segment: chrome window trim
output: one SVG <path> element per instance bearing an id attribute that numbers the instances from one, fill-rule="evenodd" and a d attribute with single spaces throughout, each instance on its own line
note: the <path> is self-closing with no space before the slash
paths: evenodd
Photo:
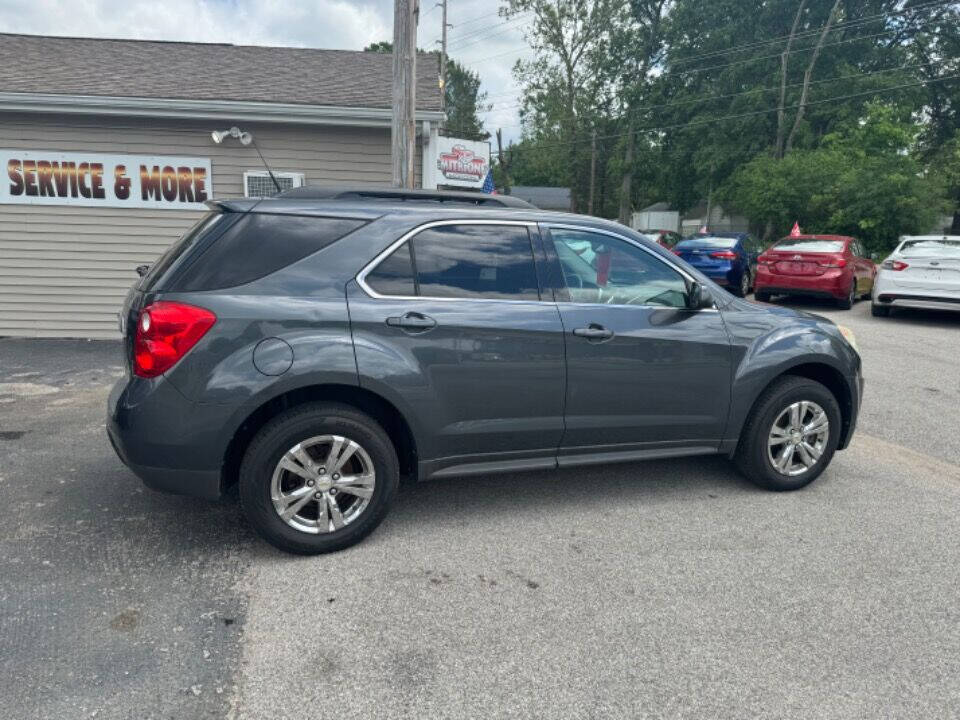
<path id="1" fill-rule="evenodd" d="M 377 266 L 393 253 L 396 249 L 421 232 L 432 228 L 453 225 L 481 225 L 514 226 L 530 228 L 539 225 L 534 221 L 476 219 L 465 218 L 461 219 L 433 221 L 420 225 L 407 232 L 381 252 L 360 271 L 355 278 L 358 284 L 365 293 L 374 299 L 420 301 L 457 302 L 507 303 L 516 304 L 542 304 L 545 300 L 518 300 L 491 298 L 457 298 L 416 295 L 412 296 L 396 295 L 384 295 L 376 292 L 366 282 L 367 275 L 375 270 Z M 531 262 L 537 262 L 531 246 Z"/>
<path id="2" fill-rule="evenodd" d="M 652 257 L 674 270 L 685 279 L 690 282 L 701 282 L 674 263 L 648 248 L 633 239 L 619 233 L 603 228 L 571 224 L 546 222 L 539 224 L 548 230 L 554 228 L 600 234 L 622 240 L 642 250 Z M 715 298 L 711 298 L 713 303 L 711 307 L 694 310 L 687 308 L 680 308 L 664 305 L 628 305 L 597 303 L 581 303 L 570 301 L 558 301 L 557 305 L 569 305 L 580 306 L 603 305 L 610 307 L 621 307 L 663 309 L 686 310 L 693 312 L 719 312 Z"/>
<path id="3" fill-rule="evenodd" d="M 659 256 L 633 239 L 610 230 L 589 226 L 559 223 L 530 221 L 463 218 L 432 221 L 428 222 L 411 229 L 389 245 L 364 267 L 355 277 L 356 282 L 370 298 L 384 300 L 455 302 L 507 303 L 524 305 L 550 303 L 557 305 L 587 307 L 602 305 L 612 307 L 644 308 L 658 310 L 686 310 L 692 312 L 719 312 L 714 298 L 712 307 L 695 310 L 664 305 L 640 304 L 625 305 L 600 303 L 581 303 L 570 301 L 558 301 L 545 299 L 533 300 L 517 300 L 490 298 L 454 298 L 416 295 L 412 296 L 400 295 L 384 295 L 377 292 L 367 284 L 366 277 L 398 248 L 421 232 L 432 228 L 453 225 L 481 225 L 516 226 L 529 228 L 555 228 L 597 233 L 619 239 L 637 247 L 676 271 L 689 282 L 698 281 L 681 268 L 668 260 Z M 536 264 L 536 257 L 532 254 L 532 258 Z"/>

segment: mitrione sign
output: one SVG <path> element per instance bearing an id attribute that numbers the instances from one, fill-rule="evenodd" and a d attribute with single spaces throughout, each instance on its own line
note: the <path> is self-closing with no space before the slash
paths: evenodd
<path id="1" fill-rule="evenodd" d="M 427 162 L 425 162 L 425 187 L 452 187 L 481 189 L 490 169 L 490 146 L 488 142 L 480 142 L 448 137 L 432 137 L 427 148 Z"/>
<path id="2" fill-rule="evenodd" d="M 204 204 L 213 194 L 210 158 L 162 156 L 110 155 L 95 153 L 67 153 L 26 150 L 0 150 L 0 161 L 6 170 L 6 181 L 0 184 L 0 203 L 12 204 L 64 205 L 172 209 L 204 209 Z"/>

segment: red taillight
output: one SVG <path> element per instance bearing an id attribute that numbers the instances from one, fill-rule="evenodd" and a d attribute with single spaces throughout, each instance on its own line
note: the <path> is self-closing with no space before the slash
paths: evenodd
<path id="1" fill-rule="evenodd" d="M 160 301 L 151 304 L 142 310 L 139 316 L 134 344 L 134 371 L 136 375 L 148 378 L 156 377 L 164 373 L 175 364 L 197 343 L 216 321 L 215 314 L 206 309 L 182 303 Z"/>
<path id="2" fill-rule="evenodd" d="M 676 255 L 680 256 L 682 255 L 682 251 L 677 249 L 672 249 L 672 252 Z"/>
<path id="3" fill-rule="evenodd" d="M 897 271 L 902 271 L 908 268 L 909 264 L 896 260 L 887 260 L 882 263 L 882 268 Z"/>
<path id="4" fill-rule="evenodd" d="M 774 264 L 776 261 L 770 257 L 760 255 L 757 260 L 758 264 L 767 265 Z"/>
<path id="5" fill-rule="evenodd" d="M 719 251 L 710 253 L 710 257 L 718 259 L 731 260 L 737 259 L 737 255 L 735 252 L 727 250 L 728 251 Z"/>
<path id="6" fill-rule="evenodd" d="M 844 268 L 848 262 L 845 259 L 841 258 L 834 259 L 832 258 L 830 259 L 822 260 L 817 263 L 822 267 L 829 268 Z"/>

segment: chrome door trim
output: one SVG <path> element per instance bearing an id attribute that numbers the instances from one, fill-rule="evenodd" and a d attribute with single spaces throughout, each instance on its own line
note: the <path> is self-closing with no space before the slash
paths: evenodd
<path id="1" fill-rule="evenodd" d="M 436 227 L 452 225 L 477 225 L 522 226 L 528 229 L 537 227 L 538 223 L 534 221 L 502 220 L 464 218 L 433 221 L 420 225 L 409 231 L 393 242 L 364 267 L 355 277 L 356 282 L 367 295 L 374 299 L 452 302 L 469 302 L 527 304 L 539 304 L 553 301 L 535 300 L 517 300 L 490 298 L 458 298 L 423 296 L 382 295 L 371 288 L 366 282 L 367 275 L 404 243 L 423 231 Z M 531 261 L 536 265 L 536 259 L 531 243 Z"/>

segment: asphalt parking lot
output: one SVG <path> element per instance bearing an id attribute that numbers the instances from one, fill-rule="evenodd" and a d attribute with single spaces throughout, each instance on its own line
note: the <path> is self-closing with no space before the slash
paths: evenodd
<path id="1" fill-rule="evenodd" d="M 853 328 L 862 350 L 867 386 L 858 435 L 817 482 L 797 494 L 771 494 L 748 485 L 721 458 L 689 459 L 545 473 L 438 481 L 403 487 L 398 505 L 377 532 L 354 549 L 321 558 L 293 558 L 273 550 L 246 531 L 234 500 L 215 504 L 147 491 L 116 459 L 103 432 L 103 414 L 109 386 L 122 374 L 118 343 L 0 339 L 0 694 L 8 718 L 600 718 L 778 718 L 957 717 L 960 709 L 960 315 L 916 310 L 877 320 L 863 301 L 848 313 L 813 303 L 801 305 Z"/>

